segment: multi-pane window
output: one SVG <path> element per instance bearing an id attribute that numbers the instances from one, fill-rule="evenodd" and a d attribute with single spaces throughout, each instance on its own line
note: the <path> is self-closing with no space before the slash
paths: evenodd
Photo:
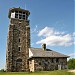
<path id="1" fill-rule="evenodd" d="M 15 18 L 18 18 L 18 11 L 15 11 Z"/>
<path id="2" fill-rule="evenodd" d="M 15 11 L 16 14 L 18 14 L 18 11 Z"/>
<path id="3" fill-rule="evenodd" d="M 22 19 L 22 14 L 19 14 L 19 19 Z"/>
<path id="4" fill-rule="evenodd" d="M 20 12 L 19 10 L 19 14 L 22 14 L 21 10 Z"/>
<path id="5" fill-rule="evenodd" d="M 15 14 L 15 18 L 18 18 L 18 14 Z"/>
<path id="6" fill-rule="evenodd" d="M 22 12 L 20 10 L 18 14 L 19 14 L 19 19 L 22 19 Z"/>
<path id="7" fill-rule="evenodd" d="M 25 12 L 22 13 L 25 14 Z"/>
<path id="8" fill-rule="evenodd" d="M 23 19 L 25 19 L 25 14 L 23 14 Z"/>
<path id="9" fill-rule="evenodd" d="M 15 11 L 15 18 L 22 19 L 26 19 L 27 21 L 26 13 L 24 12 L 19 11 Z"/>

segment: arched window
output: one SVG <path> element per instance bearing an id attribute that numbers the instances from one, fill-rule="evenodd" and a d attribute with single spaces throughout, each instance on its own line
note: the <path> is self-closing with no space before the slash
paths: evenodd
<path id="1" fill-rule="evenodd" d="M 21 51 L 21 47 L 18 47 L 18 51 Z"/>

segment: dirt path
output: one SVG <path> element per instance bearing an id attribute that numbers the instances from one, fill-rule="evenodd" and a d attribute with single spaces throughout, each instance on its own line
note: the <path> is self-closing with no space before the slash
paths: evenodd
<path id="1" fill-rule="evenodd" d="M 75 74 L 75 70 L 70 70 L 67 72 L 74 72 Z"/>

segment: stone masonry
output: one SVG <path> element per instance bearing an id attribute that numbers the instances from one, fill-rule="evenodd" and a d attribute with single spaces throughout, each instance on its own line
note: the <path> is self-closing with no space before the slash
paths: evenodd
<path id="1" fill-rule="evenodd" d="M 28 59 L 28 55 L 29 51 L 28 53 L 29 50 L 28 50 L 30 46 L 30 31 L 29 20 L 26 18 L 26 19 L 12 18 L 11 15 L 13 12 L 17 12 L 26 13 L 26 16 L 30 15 L 29 14 L 29 11 L 18 8 L 12 8 L 11 10 L 10 8 L 9 14 L 10 22 L 8 35 L 7 44 L 6 60 L 7 67 L 7 71 L 11 72 L 14 71 L 20 71 L 18 72 L 23 71 L 28 71 L 29 69 Z M 19 16 L 22 14 L 17 15 Z M 16 14 L 15 15 L 16 17 Z"/>
<path id="2" fill-rule="evenodd" d="M 36 57 L 29 59 L 29 65 L 30 71 L 34 72 L 35 71 L 45 71 L 56 70 L 67 69 L 67 58 L 54 58 L 44 57 L 46 58 L 40 57 L 41 58 L 37 57 Z M 60 66 L 61 66 L 61 67 L 60 68 Z"/>

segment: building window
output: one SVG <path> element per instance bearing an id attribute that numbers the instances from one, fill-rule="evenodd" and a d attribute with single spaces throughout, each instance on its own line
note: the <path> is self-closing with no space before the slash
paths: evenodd
<path id="1" fill-rule="evenodd" d="M 15 18 L 18 18 L 18 11 L 15 11 Z"/>
<path id="2" fill-rule="evenodd" d="M 25 12 L 22 13 L 25 14 Z"/>
<path id="3" fill-rule="evenodd" d="M 58 59 L 57 57 L 56 62 L 59 62 L 59 58 Z"/>
<path id="4" fill-rule="evenodd" d="M 21 51 L 21 47 L 19 47 L 19 51 Z"/>
<path id="5" fill-rule="evenodd" d="M 18 14 L 18 11 L 16 11 L 14 12 Z"/>
<path id="6" fill-rule="evenodd" d="M 19 41 L 20 43 L 20 39 L 19 37 Z"/>
<path id="7" fill-rule="evenodd" d="M 19 14 L 19 19 L 22 19 L 22 14 Z"/>
<path id="8" fill-rule="evenodd" d="M 23 16 L 23 19 L 25 19 L 25 13 Z"/>
<path id="9" fill-rule="evenodd" d="M 15 13 L 14 16 L 15 14 L 15 18 L 19 19 L 23 19 L 27 20 L 28 17 L 26 13 L 24 12 L 18 11 L 13 12 Z"/>
<path id="10" fill-rule="evenodd" d="M 19 10 L 19 14 L 22 14 L 21 10 L 20 12 Z"/>
<path id="11" fill-rule="evenodd" d="M 41 62 L 39 62 L 39 65 L 41 65 Z"/>

